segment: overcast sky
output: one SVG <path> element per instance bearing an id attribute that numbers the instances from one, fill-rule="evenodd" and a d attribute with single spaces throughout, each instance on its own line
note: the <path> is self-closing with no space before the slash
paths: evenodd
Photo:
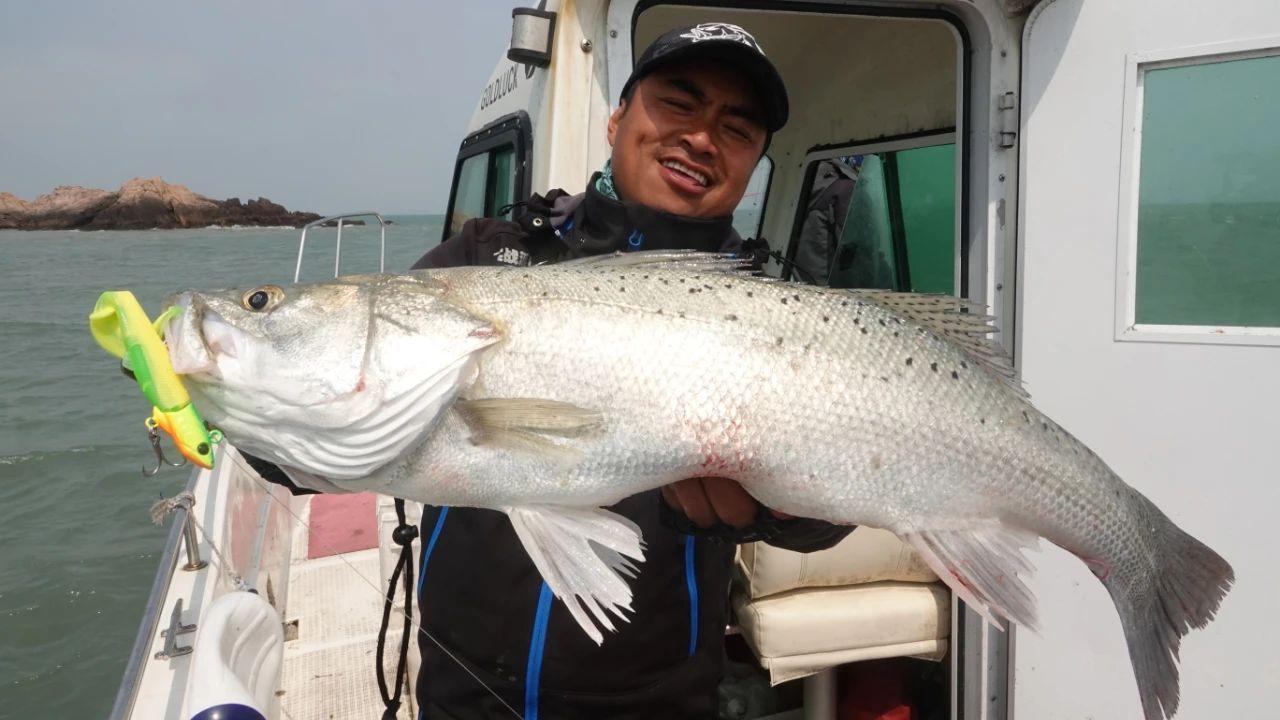
<path id="1" fill-rule="evenodd" d="M 0 6 L 0 189 L 28 199 L 62 184 L 114 189 L 129 178 L 159 176 L 215 198 L 266 196 L 293 209 L 325 213 L 374 209 L 389 213 L 440 212 L 445 206 L 456 150 L 487 78 L 509 44 L 511 7 L 535 4 L 527 0 L 487 0 L 443 3 L 438 0 L 337 2 L 322 0 L 295 3 L 179 0 L 26 2 L 5 0 Z"/>

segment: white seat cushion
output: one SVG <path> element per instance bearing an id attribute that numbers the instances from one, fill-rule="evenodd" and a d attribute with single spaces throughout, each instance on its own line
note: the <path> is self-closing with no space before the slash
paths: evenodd
<path id="1" fill-rule="evenodd" d="M 747 544 L 741 547 L 738 563 L 745 589 L 751 598 L 760 598 L 798 588 L 842 586 L 881 581 L 918 582 L 934 582 L 939 580 L 913 549 L 888 531 L 861 526 L 838 544 L 827 550 L 806 554 L 797 553 L 758 543 Z"/>
<path id="2" fill-rule="evenodd" d="M 752 600 L 739 584 L 735 584 L 731 599 L 741 630 L 775 684 L 847 662 L 887 657 L 914 656 L 939 659 L 946 653 L 950 624 L 950 592 L 940 584 L 887 581 L 843 587 L 798 589 Z"/>

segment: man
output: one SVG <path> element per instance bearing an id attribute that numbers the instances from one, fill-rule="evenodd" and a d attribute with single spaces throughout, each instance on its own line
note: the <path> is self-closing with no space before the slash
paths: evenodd
<path id="1" fill-rule="evenodd" d="M 820 161 L 809 192 L 810 198 L 798 241 L 798 247 L 794 261 L 798 270 L 797 279 L 819 285 L 827 285 L 830 278 L 832 265 L 841 237 L 853 190 L 858 177 L 855 159 L 834 158 Z"/>
<path id="2" fill-rule="evenodd" d="M 715 718 L 727 611 L 726 595 L 735 542 L 759 537 L 783 547 L 807 552 L 832 546 L 850 531 L 811 520 L 784 518 L 762 508 L 737 484 L 724 478 L 696 478 L 627 499 L 611 508 L 640 525 L 646 544 L 646 559 L 632 583 L 634 613 L 598 647 L 550 594 L 503 513 L 471 508 L 425 508 L 422 525 L 423 548 L 419 572 L 419 605 L 422 624 L 448 651 L 419 633 L 423 662 L 416 686 L 422 717 L 461 719 L 510 717 L 506 704 L 527 718 Z M 713 23 L 666 32 L 642 54 L 607 125 L 612 158 L 579 196 L 556 191 L 530 199 L 518 220 L 476 219 L 418 261 L 415 268 L 486 264 L 536 264 L 613 251 L 677 249 L 736 252 L 742 243 L 731 226 L 732 215 L 771 136 L 785 124 L 789 108 L 782 80 L 751 35 L 737 26 Z"/>

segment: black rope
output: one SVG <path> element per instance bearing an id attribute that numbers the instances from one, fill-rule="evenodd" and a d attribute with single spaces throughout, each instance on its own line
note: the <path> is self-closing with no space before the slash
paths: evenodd
<path id="1" fill-rule="evenodd" d="M 407 685 L 406 667 L 408 644 L 410 640 L 413 608 L 413 578 L 414 574 L 412 542 L 418 535 L 418 528 L 405 522 L 406 518 L 404 499 L 394 499 L 398 523 L 392 535 L 394 542 L 401 546 L 400 556 L 390 579 L 386 595 L 377 643 L 375 666 L 380 693 L 385 706 L 382 720 L 394 720 L 401 704 L 402 688 Z M 383 664 L 383 657 L 386 636 L 394 601 L 396 586 L 403 570 L 404 576 L 404 623 L 397 665 L 394 696 L 388 690 Z"/>
<path id="2" fill-rule="evenodd" d="M 793 274 L 798 276 L 801 281 L 808 284 L 815 285 L 819 284 L 814 276 L 808 271 L 792 260 L 785 257 L 780 251 L 774 250 L 769 250 L 768 256 L 776 261 L 785 268 L 789 269 Z"/>

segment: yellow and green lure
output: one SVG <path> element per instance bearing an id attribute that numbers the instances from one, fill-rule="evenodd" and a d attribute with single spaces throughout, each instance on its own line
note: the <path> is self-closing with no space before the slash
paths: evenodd
<path id="1" fill-rule="evenodd" d="M 128 291 L 109 291 L 102 293 L 89 317 L 90 330 L 98 344 L 109 353 L 121 359 L 124 368 L 130 371 L 152 408 L 152 414 L 144 422 L 154 441 L 155 428 L 163 429 L 172 439 L 183 456 L 192 463 L 205 468 L 213 468 L 213 446 L 222 439 L 218 430 L 210 430 L 191 403 L 188 393 L 171 365 L 166 347 L 161 339 L 165 322 L 182 311 L 177 307 L 170 307 L 152 323 L 132 293 Z"/>

